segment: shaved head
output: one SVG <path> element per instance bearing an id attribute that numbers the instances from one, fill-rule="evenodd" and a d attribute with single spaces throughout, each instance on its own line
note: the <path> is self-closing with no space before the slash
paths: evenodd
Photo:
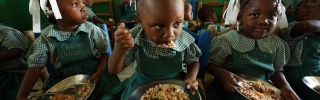
<path id="1" fill-rule="evenodd" d="M 176 10 L 182 8 L 183 11 L 184 9 L 184 4 L 183 0 L 138 0 L 137 3 L 137 14 L 141 15 L 141 13 L 145 13 L 146 10 L 149 10 L 148 13 L 160 13 L 165 12 L 169 10 Z M 180 5 L 175 5 L 178 3 Z"/>

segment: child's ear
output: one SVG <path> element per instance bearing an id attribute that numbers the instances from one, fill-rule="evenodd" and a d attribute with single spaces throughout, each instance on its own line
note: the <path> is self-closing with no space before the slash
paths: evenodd
<path id="1" fill-rule="evenodd" d="M 141 27 L 141 19 L 140 19 L 138 14 L 137 13 L 135 14 L 136 20 Z"/>
<path id="2" fill-rule="evenodd" d="M 237 21 L 241 22 L 242 14 L 243 13 L 239 13 L 238 12 Z"/>

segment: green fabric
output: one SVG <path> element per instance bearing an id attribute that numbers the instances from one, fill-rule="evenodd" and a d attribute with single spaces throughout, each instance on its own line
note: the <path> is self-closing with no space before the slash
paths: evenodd
<path id="1" fill-rule="evenodd" d="M 241 35 L 237 33 L 237 31 L 232 30 L 224 34 L 218 36 L 212 39 L 210 49 L 210 57 L 208 62 L 211 63 L 215 64 L 225 69 L 229 67 L 230 66 L 225 66 L 223 65 L 229 62 L 226 62 L 226 58 L 231 55 L 232 55 L 232 49 L 234 49 L 240 52 L 247 52 L 251 51 L 257 47 L 258 47 L 260 51 L 271 54 L 274 54 L 273 66 L 276 72 L 277 71 L 283 71 L 283 66 L 287 64 L 287 62 L 289 59 L 290 55 L 289 51 L 289 47 L 286 42 L 281 39 L 277 36 L 273 34 L 269 34 L 265 37 L 261 39 L 251 39 Z"/>
<path id="2" fill-rule="evenodd" d="M 89 18 L 86 20 L 89 22 L 94 23 L 93 18 L 95 16 L 96 16 L 94 12 L 92 10 L 92 8 L 91 8 L 87 6 L 86 5 L 86 9 L 88 13 Z"/>
<path id="3" fill-rule="evenodd" d="M 31 43 L 27 37 L 19 31 L 13 28 L 5 26 L 0 25 L 0 52 L 6 51 L 12 49 L 17 49 L 21 50 L 22 55 L 24 55 L 26 54 Z M 16 57 L 13 59 L 4 60 L 0 60 L 0 71 L 5 72 L 25 72 L 28 66 L 25 59 L 23 57 L 25 56 L 18 56 L 20 57 Z"/>
<path id="4" fill-rule="evenodd" d="M 91 46 L 88 38 L 88 33 L 83 32 L 79 32 L 77 35 L 73 35 L 69 37 L 69 39 L 62 41 L 57 40 L 56 45 L 57 50 L 59 58 L 59 59 L 62 64 L 61 68 L 57 69 L 53 72 L 45 83 L 44 86 L 43 90 L 47 90 L 54 85 L 64 79 L 71 76 L 79 74 L 87 74 L 92 75 L 96 72 L 98 63 L 98 59 L 93 58 L 93 54 L 91 51 Z M 100 76 L 100 78 L 96 85 L 94 90 L 91 94 L 89 98 L 94 100 L 101 99 L 103 95 L 104 95 L 108 94 L 110 89 L 115 86 L 119 84 L 120 82 L 117 76 L 108 74 L 108 73 L 107 69 L 104 74 Z"/>
<path id="5" fill-rule="evenodd" d="M 233 67 L 232 67 L 229 69 L 227 69 L 236 74 L 244 74 L 258 78 L 265 81 L 269 79 L 269 78 L 274 72 L 275 71 L 273 67 L 273 54 L 271 54 L 263 52 L 256 48 L 256 49 L 253 50 L 249 52 L 245 52 L 243 53 L 238 51 L 234 49 L 232 51 L 232 59 Z"/>
<path id="6" fill-rule="evenodd" d="M 16 100 L 16 97 L 18 93 L 20 85 L 21 85 L 24 75 L 24 73 L 4 73 L 0 72 L 0 81 L 1 79 L 0 86 L 1 89 L 0 94 L 0 98 L 3 100 Z"/>
<path id="7" fill-rule="evenodd" d="M 302 81 L 302 78 L 306 76 L 320 76 L 320 62 L 319 64 L 320 56 L 320 43 L 320 37 L 308 36 L 304 38 L 303 45 L 302 62 L 302 66 L 289 66 L 285 67 L 285 71 L 284 73 L 288 82 L 289 82 L 291 86 L 299 96 L 301 98 L 307 100 L 311 100 L 318 99 L 320 98 L 320 94 L 318 94 L 305 85 Z"/>
<path id="8" fill-rule="evenodd" d="M 260 79 L 266 81 L 274 71 L 273 64 L 273 54 L 266 53 L 261 51 L 257 48 L 256 48 L 251 51 L 247 52 L 240 52 L 234 49 L 232 49 L 232 63 L 234 66 L 228 69 L 227 70 L 233 73 L 238 74 L 244 74 L 259 78 Z M 216 79 L 214 83 L 209 86 L 207 92 L 207 99 L 209 100 L 213 100 L 214 98 L 220 100 L 226 100 L 224 99 L 231 100 L 246 100 L 246 98 L 239 94 L 233 93 L 229 93 L 225 91 L 224 86 L 221 81 L 220 79 Z"/>
<path id="9" fill-rule="evenodd" d="M 183 25 L 184 28 L 188 28 L 188 21 L 184 20 Z"/>
<path id="10" fill-rule="evenodd" d="M 124 22 L 125 23 L 135 21 L 135 14 L 136 12 L 134 4 L 130 6 L 131 5 L 127 4 L 122 9 L 123 13 L 122 11 L 120 22 Z"/>
<path id="11" fill-rule="evenodd" d="M 116 87 L 112 90 L 114 94 L 110 96 L 106 96 L 102 99 L 107 100 L 111 100 L 109 99 L 115 100 L 119 100 L 121 97 L 121 100 L 128 100 L 131 95 L 133 92 L 135 90 L 140 86 L 148 82 L 156 80 L 167 79 L 173 78 L 181 80 L 185 80 L 185 73 L 182 72 L 182 54 L 183 53 L 179 52 L 173 57 L 167 57 L 163 56 L 158 59 L 154 59 L 147 56 L 146 54 L 142 53 L 140 55 L 141 59 L 143 59 L 143 62 L 140 62 L 139 67 L 138 65 L 136 69 L 137 71 L 128 79 L 124 80 L 120 86 Z M 142 47 L 141 47 L 140 46 L 141 53 L 143 49 Z M 190 99 L 193 100 L 195 99 L 191 99 L 197 97 L 195 96 Z"/>
<path id="12" fill-rule="evenodd" d="M 28 66 L 29 67 L 41 67 L 45 66 L 48 62 L 52 64 L 53 64 L 54 68 L 56 69 L 61 67 L 62 66 L 60 61 L 58 57 L 58 53 L 56 50 L 56 40 L 63 41 L 67 40 L 70 36 L 75 35 L 76 35 L 81 32 L 84 32 L 88 34 L 87 38 L 90 40 L 90 44 L 91 44 L 90 48 L 94 56 L 94 58 L 100 58 L 102 52 L 103 53 L 108 53 L 108 40 L 105 32 L 100 28 L 93 24 L 89 22 L 87 22 L 82 24 L 77 28 L 77 30 L 70 32 L 60 31 L 56 29 L 54 25 L 49 26 L 41 32 L 41 34 L 35 41 L 31 46 L 27 55 L 28 59 L 27 58 Z"/>
<path id="13" fill-rule="evenodd" d="M 131 62 L 136 61 L 137 65 L 139 66 L 141 60 L 140 59 L 140 53 L 144 53 L 149 57 L 154 59 L 158 59 L 162 56 L 169 57 L 173 57 L 178 53 L 176 52 L 181 52 L 182 54 L 183 64 L 184 62 L 187 66 L 188 65 L 195 62 L 199 62 L 199 58 L 201 54 L 201 50 L 198 47 L 194 42 L 195 40 L 190 34 L 185 31 L 183 31 L 180 35 L 174 42 L 176 46 L 173 48 L 168 48 L 170 49 L 164 48 L 159 48 L 157 44 L 156 44 L 149 38 L 147 36 L 144 30 L 139 26 L 136 27 L 130 30 L 131 35 L 134 39 L 134 43 L 135 43 L 134 47 L 127 51 L 124 61 L 125 65 L 128 66 Z M 143 47 L 143 52 L 140 52 L 139 47 Z"/>

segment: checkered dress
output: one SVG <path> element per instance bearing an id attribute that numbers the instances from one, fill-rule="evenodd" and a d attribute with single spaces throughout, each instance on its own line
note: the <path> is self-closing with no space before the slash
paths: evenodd
<path id="1" fill-rule="evenodd" d="M 160 48 L 156 46 L 156 44 L 149 39 L 139 25 L 130 30 L 131 35 L 134 37 L 134 43 L 135 43 L 134 47 L 129 50 L 126 54 L 124 62 L 127 67 L 132 61 L 136 61 L 136 66 L 139 66 L 140 61 L 141 63 L 139 53 L 146 53 L 147 56 L 154 59 L 159 59 L 160 56 L 171 57 L 175 56 L 177 52 L 182 52 L 182 56 L 183 62 L 187 65 L 188 65 L 194 62 L 199 62 L 199 58 L 201 54 L 201 52 L 200 50 L 194 42 L 196 40 L 188 33 L 184 31 L 181 33 L 180 37 L 175 40 L 174 42 L 176 45 L 177 46 L 171 49 Z M 140 47 L 142 47 L 144 52 L 139 52 Z"/>
<path id="2" fill-rule="evenodd" d="M 226 61 L 227 56 L 233 55 L 232 54 L 232 48 L 240 52 L 248 52 L 252 50 L 257 47 L 263 52 L 271 54 L 274 54 L 274 59 L 273 63 L 275 71 L 282 71 L 284 66 L 288 60 L 290 55 L 289 54 L 289 48 L 287 44 L 277 36 L 273 34 L 270 34 L 264 38 L 255 40 L 256 39 L 253 39 L 247 38 L 237 33 L 238 32 L 233 30 L 226 33 L 224 34 L 213 38 L 211 42 L 211 45 L 209 62 L 217 65 L 223 68 L 228 68 L 233 66 L 225 66 L 228 61 Z"/>
<path id="3" fill-rule="evenodd" d="M 65 32 L 57 30 L 53 25 L 48 26 L 47 28 L 43 30 L 39 38 L 36 39 L 32 46 L 31 46 L 27 56 L 28 56 L 28 61 L 29 67 L 44 67 L 48 60 L 50 59 L 50 63 L 52 63 L 56 69 L 61 67 L 61 63 L 59 60 L 57 51 L 56 46 L 56 40 L 63 41 L 67 40 L 71 35 L 75 35 L 80 31 L 88 33 L 88 37 L 90 41 L 91 45 L 91 50 L 95 57 L 100 59 L 101 53 L 107 53 L 108 48 L 107 37 L 106 39 L 106 34 L 103 30 L 91 23 L 87 22 L 82 24 L 81 24 L 76 31 L 70 32 Z"/>
<path id="4" fill-rule="evenodd" d="M 29 43 L 29 39 L 23 34 L 19 31 L 15 29 L 5 26 L 0 25 L 0 52 L 15 48 L 17 48 L 21 50 L 23 54 L 26 54 L 27 50 L 28 52 Z M 0 72 L 25 72 L 25 70 L 19 69 L 23 67 L 27 68 L 27 64 L 25 60 L 24 61 L 23 56 L 20 56 L 20 57 L 13 59 L 2 61 L 1 59 L 0 64 Z"/>

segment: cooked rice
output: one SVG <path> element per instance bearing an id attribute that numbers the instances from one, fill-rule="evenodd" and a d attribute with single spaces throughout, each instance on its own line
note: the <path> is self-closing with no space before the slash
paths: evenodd
<path id="1" fill-rule="evenodd" d="M 251 81 L 247 81 L 243 83 L 239 89 L 239 92 L 252 100 L 280 100 L 280 97 L 275 94 L 275 91 L 266 85 L 259 82 Z M 254 88 L 255 90 L 251 89 Z"/>
<path id="2" fill-rule="evenodd" d="M 156 99 L 163 100 L 190 100 L 189 97 L 190 96 L 182 91 L 182 90 L 172 86 L 168 85 L 163 85 L 159 84 L 159 85 L 154 86 L 156 87 L 151 88 L 146 91 L 141 98 L 141 100 L 152 100 Z"/>

